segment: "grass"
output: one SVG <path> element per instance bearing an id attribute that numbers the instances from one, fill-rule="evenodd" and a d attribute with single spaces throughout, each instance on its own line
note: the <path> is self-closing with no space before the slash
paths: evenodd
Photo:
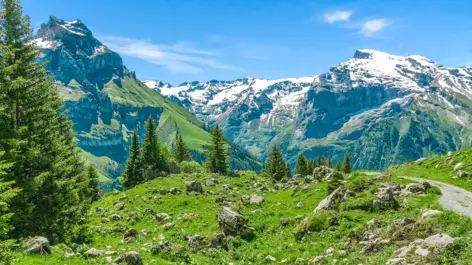
<path id="1" fill-rule="evenodd" d="M 90 241 L 86 246 L 104 250 L 109 246 L 112 250 L 122 253 L 132 250 L 139 252 L 145 264 L 177 264 L 181 263 L 200 264 L 266 264 L 265 257 L 271 255 L 279 262 L 287 259 L 287 264 L 291 264 L 298 258 L 310 259 L 315 256 L 324 254 L 327 248 L 342 249 L 343 245 L 365 231 L 368 221 L 375 218 L 388 225 L 398 218 L 407 217 L 418 219 L 425 210 L 432 209 L 442 210 L 437 201 L 440 195 L 435 192 L 430 192 L 425 196 L 408 195 L 406 206 L 378 211 L 364 207 L 353 207 L 353 205 L 368 205 L 377 182 L 396 181 L 405 185 L 408 181 L 394 176 L 374 182 L 368 180 L 373 176 L 362 172 L 355 172 L 346 181 L 345 185 L 351 189 L 365 190 L 342 204 L 341 210 L 319 214 L 311 213 L 320 201 L 327 196 L 327 182 L 312 183 L 310 188 L 302 189 L 307 184 L 301 183 L 299 188 L 291 189 L 273 190 L 273 183 L 251 172 L 243 172 L 240 177 L 225 177 L 203 173 L 174 175 L 169 177 L 159 178 L 122 193 L 110 193 L 94 204 L 89 214 Z M 222 207 L 214 201 L 219 197 L 223 197 L 234 202 L 233 207 L 249 218 L 249 225 L 255 228 L 255 237 L 251 239 L 232 238 L 227 249 L 205 249 L 197 251 L 189 248 L 185 236 L 192 235 L 211 236 L 220 231 L 216 217 Z M 472 231 L 472 221 L 450 212 L 445 212 L 414 232 L 417 238 L 423 238 L 435 232 L 446 232 L 454 236 L 466 235 Z M 383 264 L 392 256 L 397 247 L 396 242 L 385 246 L 371 255 L 360 255 L 361 244 L 353 244 L 354 251 L 343 253 L 336 252 L 330 259 L 348 259 L 347 265 L 361 263 L 366 265 Z M 53 255 L 45 257 L 30 255 L 20 252 L 16 253 L 19 264 L 108 264 L 104 259 L 86 260 L 78 256 L 63 259 L 59 250 L 55 250 Z M 188 251 L 188 259 L 150 254 L 149 242 L 165 240 L 185 246 Z M 185 181 L 194 180 L 203 182 L 208 178 L 215 178 L 219 181 L 215 187 L 204 186 L 204 190 L 213 194 L 185 194 Z M 148 237 L 140 236 L 135 243 L 122 243 L 124 231 L 131 228 L 148 230 Z M 154 214 L 146 214 L 146 207 L 156 213 L 165 212 L 172 216 L 173 227 L 165 229 L 162 223 L 156 221 Z M 253 194 L 264 196 L 265 200 L 261 207 L 240 202 L 241 196 Z M 179 195 L 160 195 L 159 190 L 167 190 L 174 187 L 184 191 Z M 116 212 L 123 218 L 119 221 L 101 223 L 102 217 L 110 218 Z M 292 225 L 280 226 L 280 218 L 288 218 L 298 220 Z M 295 234 L 304 225 L 308 227 L 302 239 L 297 240 Z M 461 259 L 464 249 L 456 253 L 449 253 L 447 259 Z M 192 220 L 181 219 L 186 214 L 198 214 L 199 218 Z M 118 202 L 125 203 L 124 210 L 118 211 L 114 205 Z M 222 184 L 230 184 L 233 188 L 226 191 Z M 96 212 L 95 207 L 103 207 L 104 213 Z M 260 186 L 268 187 L 269 191 L 259 191 Z M 304 204 L 300 207 L 296 207 L 299 202 Z"/>
<path id="2" fill-rule="evenodd" d="M 469 178 L 452 178 L 457 175 L 453 167 L 459 163 L 463 163 L 461 169 L 472 174 L 472 148 L 468 148 L 452 153 L 451 156 L 438 156 L 430 158 L 420 163 L 412 162 L 397 166 L 393 166 L 388 169 L 388 172 L 398 176 L 403 176 L 418 177 L 442 182 L 452 184 L 470 191 L 472 191 L 472 180 Z"/>

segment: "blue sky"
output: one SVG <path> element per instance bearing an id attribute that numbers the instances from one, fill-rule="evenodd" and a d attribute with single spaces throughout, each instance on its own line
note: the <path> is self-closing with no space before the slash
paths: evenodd
<path id="1" fill-rule="evenodd" d="M 217 1 L 191 0 L 82 0 L 78 1 L 58 0 L 23 0 L 24 12 L 31 17 L 32 26 L 36 29 L 52 15 L 68 20 L 80 19 L 93 31 L 95 36 L 114 50 L 120 53 L 129 69 L 135 70 L 140 79 L 158 79 L 175 85 L 183 82 L 196 80 L 205 81 L 213 79 L 230 80 L 248 76 L 271 79 L 315 75 L 325 72 L 332 66 L 352 57 L 356 49 L 369 48 L 400 55 L 417 54 L 426 56 L 443 65 L 453 67 L 472 64 L 472 1 L 465 0 L 449 1 L 430 0 L 402 1 L 341 1 L 221 0 Z"/>

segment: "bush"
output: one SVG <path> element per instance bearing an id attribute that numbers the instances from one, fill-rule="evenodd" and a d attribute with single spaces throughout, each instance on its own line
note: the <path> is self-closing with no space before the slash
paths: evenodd
<path id="1" fill-rule="evenodd" d="M 204 171 L 203 167 L 198 163 L 194 161 L 183 161 L 179 164 L 181 171 L 181 172 L 190 174 L 191 173 L 203 173 Z"/>
<path id="2" fill-rule="evenodd" d="M 361 192 L 363 193 L 359 193 L 356 197 L 351 197 L 349 198 L 345 201 L 340 204 L 340 209 L 344 211 L 353 210 L 373 211 L 373 200 L 377 199 L 377 197 L 369 192 Z"/>
<path id="3" fill-rule="evenodd" d="M 331 212 L 323 212 L 319 213 L 315 213 L 311 214 L 302 221 L 295 229 L 294 233 L 296 240 L 300 240 L 309 232 L 319 232 L 327 229 L 332 226 L 340 224 L 338 218 L 335 213 Z"/>

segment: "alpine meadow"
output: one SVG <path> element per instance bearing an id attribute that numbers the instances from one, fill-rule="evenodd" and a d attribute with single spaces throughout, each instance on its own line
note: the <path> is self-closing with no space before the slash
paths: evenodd
<path id="1" fill-rule="evenodd" d="M 431 2 L 426 5 L 411 1 L 279 1 L 120 1 L 0 0 L 0 265 L 119 265 L 187 264 L 217 265 L 276 264 L 299 265 L 335 264 L 358 265 L 468 265 L 472 257 L 472 72 L 470 51 L 472 5 L 466 1 Z M 436 58 L 410 54 L 409 50 L 429 52 Z M 446 67 L 435 61 L 442 61 L 454 67 Z"/>

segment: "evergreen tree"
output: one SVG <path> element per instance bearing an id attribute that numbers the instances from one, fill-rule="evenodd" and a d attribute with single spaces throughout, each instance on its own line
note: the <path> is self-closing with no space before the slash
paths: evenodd
<path id="1" fill-rule="evenodd" d="M 122 181 L 123 189 L 126 190 L 144 182 L 143 175 L 143 169 L 142 165 L 141 152 L 139 146 L 139 139 L 136 129 L 133 133 L 129 157 L 126 163 L 126 167 L 122 177 Z"/>
<path id="2" fill-rule="evenodd" d="M 97 171 L 95 167 L 91 164 L 89 164 L 87 172 L 88 184 L 88 193 L 87 197 L 93 202 L 97 201 L 100 197 L 99 184 L 99 176 Z"/>
<path id="3" fill-rule="evenodd" d="M 273 145 L 271 150 L 265 163 L 265 167 L 263 171 L 263 173 L 266 177 L 270 177 L 277 181 L 281 180 L 285 177 L 289 177 L 290 175 L 290 170 L 288 165 L 283 159 L 283 155 L 281 151 L 278 147 L 277 145 Z"/>
<path id="4" fill-rule="evenodd" d="M 307 175 L 309 164 L 308 166 L 307 161 L 302 152 L 298 156 L 296 163 L 295 170 L 295 174 Z"/>
<path id="5" fill-rule="evenodd" d="M 340 171 L 342 171 L 342 167 L 340 162 L 339 161 L 336 163 L 336 167 L 335 170 Z"/>
<path id="6" fill-rule="evenodd" d="M 9 210 L 9 202 L 18 194 L 19 190 L 17 189 L 13 189 L 12 186 L 15 182 L 4 182 L 3 179 L 6 173 L 5 171 L 12 165 L 6 164 L 5 165 L 4 161 L 0 161 L 0 264 L 11 264 L 11 260 L 10 249 L 13 245 L 14 241 L 9 240 L 5 240 L 8 233 L 13 228 L 9 222 L 13 214 Z M 0 153 L 0 158 L 2 155 Z"/>
<path id="7" fill-rule="evenodd" d="M 327 162 L 327 167 L 329 168 L 333 168 L 332 161 L 331 155 L 330 157 L 329 155 Z"/>
<path id="8" fill-rule="evenodd" d="M 207 158 L 205 164 L 206 169 L 210 172 L 214 173 L 223 174 L 227 174 L 229 167 L 228 140 L 224 136 L 222 131 L 218 124 L 212 129 L 212 142 L 210 147 L 207 153 Z"/>
<path id="9" fill-rule="evenodd" d="M 190 150 L 184 142 L 181 134 L 180 133 L 177 141 L 172 150 L 172 154 L 175 160 L 179 163 L 183 161 L 191 161 L 192 159 Z"/>
<path id="10" fill-rule="evenodd" d="M 327 166 L 327 158 L 323 155 L 321 158 L 321 164 L 319 165 L 323 166 Z"/>
<path id="11" fill-rule="evenodd" d="M 150 115 L 145 125 L 145 133 L 141 152 L 142 156 L 142 164 L 145 171 L 145 179 L 147 180 L 154 179 L 160 172 L 164 172 L 168 171 L 168 164 L 166 163 L 166 159 L 161 151 L 162 147 L 157 136 L 156 129 L 153 118 Z"/>
<path id="12" fill-rule="evenodd" d="M 83 221 L 89 205 L 84 198 L 80 197 L 82 185 L 75 185 L 84 179 L 85 168 L 74 145 L 71 124 L 62 111 L 62 102 L 52 77 L 45 71 L 44 66 L 35 62 L 38 52 L 32 45 L 32 31 L 29 25 L 29 19 L 22 15 L 22 9 L 18 0 L 2 0 L 0 18 L 0 106 L 3 110 L 0 119 L 0 150 L 5 151 L 4 160 L 14 165 L 6 170 L 5 181 L 14 181 L 13 187 L 21 189 L 20 194 L 11 200 L 11 208 L 14 213 L 11 222 L 14 227 L 13 233 L 18 237 L 37 235 L 45 235 L 53 242 L 68 240 L 75 236 L 78 228 Z"/>
<path id="13" fill-rule="evenodd" d="M 319 155 L 316 162 L 316 167 L 319 167 L 323 165 L 322 159 L 321 155 Z"/>
<path id="14" fill-rule="evenodd" d="M 342 186 L 342 182 L 344 178 L 342 173 L 339 171 L 335 170 L 331 175 L 329 180 L 328 183 L 328 193 L 330 194 L 339 187 Z"/>
<path id="15" fill-rule="evenodd" d="M 343 172 L 347 174 L 351 172 L 352 171 L 350 163 L 350 159 L 348 153 L 349 152 L 346 152 L 344 158 L 342 169 Z"/>

